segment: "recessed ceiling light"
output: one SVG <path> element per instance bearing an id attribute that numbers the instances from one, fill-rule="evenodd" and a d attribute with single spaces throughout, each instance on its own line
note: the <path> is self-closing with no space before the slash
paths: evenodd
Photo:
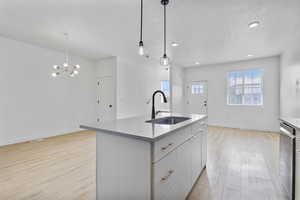
<path id="1" fill-rule="evenodd" d="M 259 26 L 260 24 L 260 22 L 258 21 L 254 21 L 248 24 L 249 29 L 250 28 L 254 28 Z"/>
<path id="2" fill-rule="evenodd" d="M 201 64 L 199 62 L 195 62 L 196 66 L 197 65 Z"/>
<path id="3" fill-rule="evenodd" d="M 249 57 L 253 57 L 253 55 L 251 54 L 246 55 Z"/>
<path id="4" fill-rule="evenodd" d="M 172 42 L 171 45 L 172 47 L 176 47 L 180 45 L 179 44 L 175 42 Z"/>

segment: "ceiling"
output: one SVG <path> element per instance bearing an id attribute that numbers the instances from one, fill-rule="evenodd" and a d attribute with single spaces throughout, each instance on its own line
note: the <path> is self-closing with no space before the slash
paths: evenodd
<path id="1" fill-rule="evenodd" d="M 300 37 L 300 0 L 228 0 L 224 1 L 216 0 L 170 0 L 167 12 L 167 28 L 168 52 L 173 62 L 182 66 L 192 66 L 197 61 L 201 64 L 206 64 L 249 59 L 246 55 L 251 54 L 255 57 L 263 57 L 281 54 L 292 40 Z M 95 60 L 110 56 L 122 56 L 132 59 L 140 59 L 137 54 L 137 47 L 139 39 L 139 12 L 140 0 L 18 0 L 0 0 L 0 34 L 7 37 L 48 48 L 63 50 L 65 43 L 63 33 L 68 32 L 70 36 L 71 53 Z M 163 26 L 162 22 L 163 10 L 159 0 L 144 0 L 145 9 L 144 36 L 144 43 L 147 51 L 153 59 L 158 59 L 162 54 Z M 258 19 L 262 25 L 254 29 L 248 29 L 248 23 Z M 181 45 L 177 47 L 169 46 L 174 40 Z"/>

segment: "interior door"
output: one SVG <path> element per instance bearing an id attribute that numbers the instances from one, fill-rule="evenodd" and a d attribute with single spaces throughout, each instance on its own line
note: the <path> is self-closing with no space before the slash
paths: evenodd
<path id="1" fill-rule="evenodd" d="M 191 114 L 207 114 L 207 110 L 208 98 L 207 100 L 208 92 L 208 86 L 207 81 L 194 81 L 192 82 L 191 82 L 187 85 L 186 90 L 187 99 L 186 104 L 187 112 Z"/>
<path id="2" fill-rule="evenodd" d="M 97 122 L 101 122 L 115 119 L 116 115 L 115 105 L 115 99 L 113 78 L 109 76 L 105 77 L 98 78 L 97 83 L 97 101 L 96 99 L 97 105 Z"/>

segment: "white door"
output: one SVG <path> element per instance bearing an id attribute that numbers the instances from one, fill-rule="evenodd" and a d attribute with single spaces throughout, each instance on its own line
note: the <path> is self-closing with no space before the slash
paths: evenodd
<path id="1" fill-rule="evenodd" d="M 207 96 L 208 90 L 207 81 L 193 81 L 188 84 L 186 88 L 186 93 L 187 97 L 186 104 L 187 112 L 191 114 L 207 114 Z"/>
<path id="2" fill-rule="evenodd" d="M 98 78 L 97 83 L 97 101 L 96 99 L 97 107 L 97 122 L 101 122 L 115 119 L 116 115 L 115 100 L 115 94 L 113 78 L 109 76 L 105 77 Z"/>

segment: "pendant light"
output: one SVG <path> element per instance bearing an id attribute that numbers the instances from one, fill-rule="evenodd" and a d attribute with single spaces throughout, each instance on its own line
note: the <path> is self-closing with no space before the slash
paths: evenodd
<path id="1" fill-rule="evenodd" d="M 65 62 L 61 65 L 53 65 L 54 72 L 52 74 L 53 77 L 61 76 L 65 76 L 74 77 L 74 76 L 79 74 L 78 68 L 79 70 L 80 66 L 81 65 L 75 64 L 77 65 L 74 65 L 69 62 L 69 58 L 68 45 L 69 37 L 68 33 L 64 33 L 65 38 L 67 45 L 66 43 L 65 54 Z"/>
<path id="2" fill-rule="evenodd" d="M 160 60 L 160 64 L 163 66 L 168 66 L 170 61 L 166 53 L 166 6 L 168 5 L 169 1 L 170 0 L 161 0 L 161 4 L 163 5 L 164 11 L 164 51 L 163 55 Z"/>
<path id="3" fill-rule="evenodd" d="M 140 34 L 139 49 L 139 55 L 143 56 L 144 55 L 144 51 L 143 36 L 143 0 L 141 0 L 141 6 L 140 21 L 141 19 L 140 24 Z"/>

